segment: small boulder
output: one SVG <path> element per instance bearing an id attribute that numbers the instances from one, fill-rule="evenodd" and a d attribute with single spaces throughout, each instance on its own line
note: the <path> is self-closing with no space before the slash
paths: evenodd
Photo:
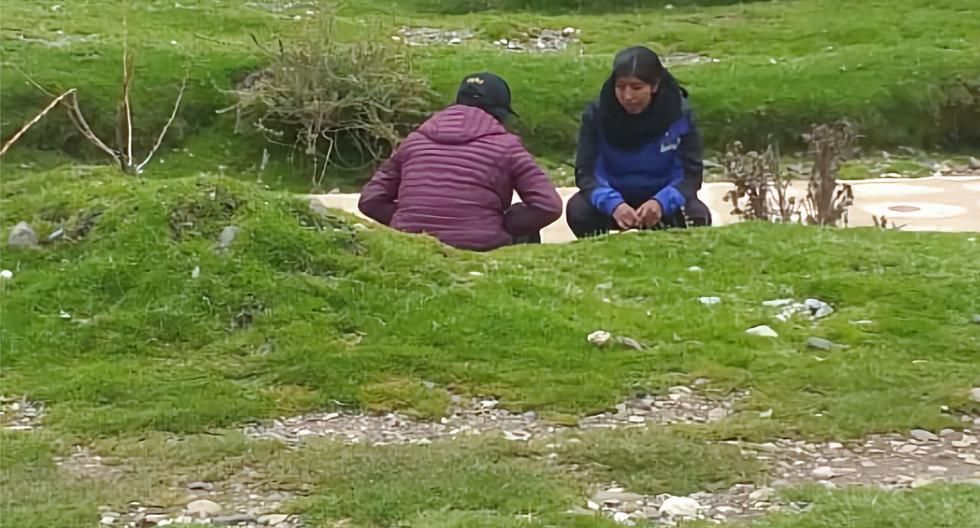
<path id="1" fill-rule="evenodd" d="M 980 387 L 975 387 L 977 388 L 973 388 L 970 392 L 970 396 L 972 400 L 976 402 L 980 402 Z"/>
<path id="2" fill-rule="evenodd" d="M 186 508 L 186 511 L 189 515 L 204 518 L 218 515 L 221 511 L 221 507 L 218 503 L 205 499 L 200 500 L 196 500 L 188 504 Z"/>
<path id="3" fill-rule="evenodd" d="M 931 432 L 925 430 L 917 429 L 910 432 L 911 437 L 919 441 L 938 441 L 939 437 Z"/>
<path id="4" fill-rule="evenodd" d="M 697 517 L 701 509 L 701 505 L 696 500 L 686 497 L 670 497 L 664 501 L 659 510 L 660 514 L 669 517 L 686 518 L 693 519 Z"/>
<path id="5" fill-rule="evenodd" d="M 968 161 L 968 165 L 971 170 L 980 170 L 980 159 L 971 156 Z"/>
<path id="6" fill-rule="evenodd" d="M 27 222 L 20 222 L 12 229 L 8 238 L 8 246 L 13 247 L 35 249 L 39 247 L 37 234 L 35 232 Z"/>
<path id="7" fill-rule="evenodd" d="M 236 226 L 226 226 L 219 235 L 218 244 L 219 249 L 228 249 L 234 242 L 241 229 Z"/>
<path id="8" fill-rule="evenodd" d="M 829 351 L 833 350 L 835 346 L 833 342 L 825 339 L 814 337 L 808 338 L 806 343 L 809 348 L 817 349 L 825 351 Z"/>
<path id="9" fill-rule="evenodd" d="M 751 328 L 746 331 L 747 334 L 755 336 L 773 338 L 778 338 L 778 333 L 770 327 L 766 325 L 762 325 L 755 327 Z"/>
<path id="10" fill-rule="evenodd" d="M 587 335 L 588 342 L 598 347 L 604 346 L 609 343 L 612 338 L 612 334 L 606 331 L 599 330 Z"/>

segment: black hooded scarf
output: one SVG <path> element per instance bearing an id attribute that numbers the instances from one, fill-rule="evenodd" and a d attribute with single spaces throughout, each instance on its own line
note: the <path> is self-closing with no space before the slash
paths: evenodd
<path id="1" fill-rule="evenodd" d="M 682 117 L 682 104 L 684 92 L 672 75 L 665 69 L 656 53 L 645 47 L 634 47 L 621 51 L 615 58 L 613 72 L 602 88 L 598 108 L 598 122 L 603 136 L 610 145 L 621 150 L 636 151 L 656 138 L 665 134 L 670 127 Z M 658 89 L 646 110 L 636 115 L 628 113 L 618 101 L 615 91 L 616 80 L 625 77 L 635 77 L 649 84 L 658 84 Z"/>

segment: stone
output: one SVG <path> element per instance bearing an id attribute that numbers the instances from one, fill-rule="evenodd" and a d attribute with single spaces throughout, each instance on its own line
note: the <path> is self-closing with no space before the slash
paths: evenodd
<path id="1" fill-rule="evenodd" d="M 978 388 L 973 388 L 970 392 L 970 396 L 972 400 L 976 402 L 980 402 L 980 387 L 976 387 Z"/>
<path id="2" fill-rule="evenodd" d="M 727 417 L 728 413 L 725 409 L 721 408 L 713 408 L 708 413 L 708 421 L 716 421 L 721 420 Z"/>
<path id="3" fill-rule="evenodd" d="M 0 273 L 0 279 L 7 280 L 11 280 L 13 277 L 13 273 L 11 270 L 3 269 Z"/>
<path id="4" fill-rule="evenodd" d="M 817 299 L 806 299 L 804 302 L 805 306 L 810 310 L 813 318 L 820 319 L 828 316 L 834 313 L 834 309 L 828 304 Z"/>
<path id="5" fill-rule="evenodd" d="M 689 518 L 693 519 L 697 517 L 701 509 L 701 505 L 696 500 L 686 497 L 668 497 L 662 504 L 659 510 L 659 514 L 671 517 Z"/>
<path id="6" fill-rule="evenodd" d="M 257 520 L 255 516 L 247 514 L 237 514 L 233 515 L 216 517 L 212 518 L 212 524 L 217 525 L 221 525 L 234 526 L 244 524 L 255 523 Z"/>
<path id="7" fill-rule="evenodd" d="M 218 239 L 218 245 L 219 249 L 228 249 L 234 242 L 241 229 L 236 226 L 226 226 L 221 232 Z"/>
<path id="8" fill-rule="evenodd" d="M 975 157 L 971 156 L 968 161 L 968 165 L 971 170 L 980 170 L 980 160 L 979 160 Z"/>
<path id="9" fill-rule="evenodd" d="M 202 491 L 213 491 L 214 487 L 212 484 L 205 482 L 190 482 L 187 487 L 189 490 Z"/>
<path id="10" fill-rule="evenodd" d="M 613 518 L 616 522 L 622 524 L 626 524 L 630 522 L 630 517 L 628 513 L 620 511 L 614 513 Z"/>
<path id="11" fill-rule="evenodd" d="M 617 501 L 620 503 L 634 503 L 643 500 L 643 496 L 635 493 L 631 493 L 623 491 L 619 491 L 607 490 L 609 491 L 598 492 L 593 498 L 594 501 L 604 504 L 613 501 Z"/>
<path id="12" fill-rule="evenodd" d="M 769 501 L 772 497 L 774 492 L 773 488 L 763 487 L 753 492 L 749 495 L 749 499 L 754 502 Z"/>
<path id="13" fill-rule="evenodd" d="M 928 431 L 919 429 L 915 429 L 910 432 L 910 434 L 914 439 L 925 442 L 934 441 L 938 441 L 940 437 Z"/>
<path id="14" fill-rule="evenodd" d="M 955 430 L 946 428 L 941 430 L 939 436 L 944 438 L 952 435 L 956 433 L 956 431 Z"/>
<path id="15" fill-rule="evenodd" d="M 694 273 L 699 273 L 703 271 L 703 270 L 701 267 L 697 266 L 693 266 L 689 268 L 688 267 L 688 271 Z"/>
<path id="16" fill-rule="evenodd" d="M 747 334 L 760 337 L 774 338 L 778 338 L 778 333 L 770 327 L 766 325 L 763 325 L 751 328 L 746 331 Z"/>
<path id="17" fill-rule="evenodd" d="M 185 511 L 191 516 L 206 517 L 213 517 L 220 513 L 222 509 L 220 505 L 212 501 L 203 499 L 201 500 L 196 500 L 188 504 Z"/>
<path id="18" fill-rule="evenodd" d="M 809 348 L 817 349 L 827 351 L 833 350 L 835 346 L 833 342 L 825 339 L 815 337 L 811 337 L 807 339 L 806 343 Z"/>
<path id="19" fill-rule="evenodd" d="M 827 446 L 828 449 L 833 450 L 838 450 L 843 448 L 843 444 L 842 444 L 838 442 L 829 442 Z"/>
<path id="20" fill-rule="evenodd" d="M 606 331 L 599 330 L 589 334 L 587 338 L 588 342 L 598 347 L 604 346 L 611 341 L 613 335 Z"/>
<path id="21" fill-rule="evenodd" d="M 107 516 L 102 516 L 100 520 L 100 524 L 108 526 L 108 525 L 112 525 L 115 523 L 116 519 L 115 517 Z"/>
<path id="22" fill-rule="evenodd" d="M 18 248 L 22 248 L 35 249 L 39 247 L 37 235 L 27 222 L 20 222 L 12 229 L 8 238 L 8 246 Z"/>
<path id="23" fill-rule="evenodd" d="M 713 305 L 720 304 L 722 300 L 718 297 L 699 297 L 698 301 L 707 306 Z"/>
<path id="24" fill-rule="evenodd" d="M 832 467 L 824 466 L 820 466 L 811 471 L 811 475 L 815 478 L 819 480 L 828 480 L 833 478 L 836 474 Z"/>

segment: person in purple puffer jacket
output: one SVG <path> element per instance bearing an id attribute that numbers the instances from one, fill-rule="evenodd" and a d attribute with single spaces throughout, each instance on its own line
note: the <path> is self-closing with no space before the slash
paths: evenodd
<path id="1" fill-rule="evenodd" d="M 389 160 L 384 163 L 363 189 L 359 202 L 360 211 L 373 220 L 404 232 L 429 234 L 449 245 L 463 249 L 485 251 L 521 242 L 540 242 L 540 230 L 561 217 L 562 202 L 553 184 L 527 151 L 518 137 L 506 130 L 504 123 L 512 114 L 510 88 L 503 79 L 488 72 L 466 76 L 459 89 L 455 104 L 437 113 L 407 137 Z M 511 205 L 515 190 L 523 203 Z"/>

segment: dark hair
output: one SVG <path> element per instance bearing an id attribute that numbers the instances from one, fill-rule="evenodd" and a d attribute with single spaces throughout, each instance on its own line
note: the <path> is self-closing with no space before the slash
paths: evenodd
<path id="1" fill-rule="evenodd" d="M 636 46 L 621 51 L 615 56 L 613 67 L 613 77 L 617 79 L 627 77 L 635 77 L 649 84 L 654 85 L 658 84 L 666 71 L 657 54 L 648 48 L 641 46 Z"/>

